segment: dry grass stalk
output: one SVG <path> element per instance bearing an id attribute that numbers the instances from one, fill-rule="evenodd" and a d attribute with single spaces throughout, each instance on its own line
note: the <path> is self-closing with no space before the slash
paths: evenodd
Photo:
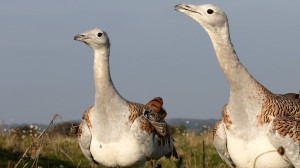
<path id="1" fill-rule="evenodd" d="M 8 163 L 7 168 L 10 168 L 11 161 L 9 159 Z"/>
<path id="2" fill-rule="evenodd" d="M 46 128 L 41 132 L 37 138 L 33 138 L 31 143 L 30 147 L 27 148 L 21 157 L 18 161 L 16 165 L 15 164 L 14 168 L 18 168 L 17 167 L 27 154 L 29 151 L 30 153 L 32 158 L 37 159 L 38 159 L 40 148 L 41 147 L 43 143 L 38 144 L 39 141 L 38 140 L 43 137 L 45 133 L 53 124 L 54 120 L 58 117 L 61 119 L 63 118 L 60 115 L 56 114 L 54 116 L 47 127 L 48 128 Z M 36 159 L 36 163 L 37 165 L 37 161 Z"/>
<path id="3" fill-rule="evenodd" d="M 35 159 L 31 167 L 32 168 L 33 168 L 33 167 L 35 164 L 37 168 L 38 157 L 37 159 Z M 27 166 L 22 166 L 25 167 Z M 28 163 L 27 162 L 27 164 L 28 164 Z"/>
<path id="4" fill-rule="evenodd" d="M 61 149 L 59 149 L 61 153 L 62 153 L 73 163 L 74 163 L 73 159 L 65 152 Z"/>
<path id="5" fill-rule="evenodd" d="M 81 160 L 80 160 L 77 166 L 77 168 L 79 168 L 80 164 L 81 164 Z"/>

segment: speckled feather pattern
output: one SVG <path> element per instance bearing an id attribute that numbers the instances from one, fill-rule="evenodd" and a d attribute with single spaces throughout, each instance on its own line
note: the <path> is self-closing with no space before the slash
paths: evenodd
<path id="1" fill-rule="evenodd" d="M 141 116 L 142 115 L 144 110 L 147 109 L 149 110 L 150 108 L 142 104 L 138 103 L 131 102 L 127 101 L 127 103 L 129 110 L 129 118 L 128 116 L 129 121 L 133 123 L 137 117 Z"/>
<path id="2" fill-rule="evenodd" d="M 230 130 L 228 129 L 230 129 L 230 125 L 232 124 L 232 120 L 231 122 L 230 117 L 228 113 L 227 112 L 227 104 L 225 104 L 222 110 L 222 119 L 225 125 L 226 129 Z"/>
<path id="3" fill-rule="evenodd" d="M 129 121 L 134 122 L 136 118 L 142 116 L 140 121 L 139 119 L 139 127 L 140 129 L 145 131 L 149 134 L 151 134 L 154 136 L 152 137 L 157 136 L 159 139 L 158 143 L 159 147 L 161 145 L 170 144 L 170 134 L 167 128 L 167 124 L 166 123 L 161 115 L 166 116 L 166 113 L 164 109 L 162 113 L 161 110 L 163 109 L 162 106 L 162 99 L 160 98 L 155 98 L 149 102 L 145 105 L 139 103 L 135 103 L 127 101 L 128 106 L 129 110 Z M 165 135 L 162 135 L 156 128 L 155 122 L 164 124 L 165 130 Z M 147 118 L 143 116 L 143 114 L 145 110 L 149 111 L 149 114 L 151 119 L 147 119 Z M 159 104 L 158 102 L 157 100 L 159 100 Z"/>
<path id="4" fill-rule="evenodd" d="M 265 97 L 263 101 L 261 112 L 262 113 L 257 116 L 258 122 L 258 126 L 262 125 L 266 123 L 270 123 L 271 121 L 271 116 L 276 117 L 281 117 L 290 116 L 298 118 L 300 117 L 300 99 L 297 99 L 289 96 L 281 95 L 277 95 L 272 93 L 263 87 L 261 90 L 262 94 L 264 94 Z"/>
<path id="5" fill-rule="evenodd" d="M 280 135 L 284 136 L 287 136 L 293 140 L 294 142 L 298 142 L 300 147 L 300 120 L 293 117 L 278 117 L 274 119 L 273 118 L 272 127 L 271 131 L 275 132 L 276 130 Z M 299 153 L 300 155 L 300 150 Z"/>
<path id="6" fill-rule="evenodd" d="M 82 121 L 83 119 L 86 123 L 89 129 L 90 128 L 92 127 L 90 120 L 90 113 L 92 110 L 94 106 L 89 107 L 84 113 L 83 112 Z M 82 133 L 83 121 L 79 126 L 77 133 L 77 137 L 80 138 L 81 138 Z"/>

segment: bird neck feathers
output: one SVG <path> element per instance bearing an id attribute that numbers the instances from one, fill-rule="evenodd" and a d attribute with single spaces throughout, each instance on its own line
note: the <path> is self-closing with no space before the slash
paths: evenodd
<path id="1" fill-rule="evenodd" d="M 221 68 L 224 73 L 230 87 L 232 89 L 236 90 L 245 89 L 245 85 L 246 86 L 250 84 L 258 83 L 241 63 L 237 55 L 231 42 L 229 31 L 228 27 L 226 28 L 220 29 L 212 31 L 208 31 L 209 36 L 210 35 L 216 54 L 219 64 Z"/>
<path id="2" fill-rule="evenodd" d="M 120 96 L 115 88 L 111 79 L 110 73 L 109 62 L 109 49 L 107 50 L 94 50 L 94 70 L 95 90 L 95 106 L 99 103 L 103 103 L 103 101 L 107 102 L 109 100 L 117 99 L 121 99 L 121 96 Z"/>

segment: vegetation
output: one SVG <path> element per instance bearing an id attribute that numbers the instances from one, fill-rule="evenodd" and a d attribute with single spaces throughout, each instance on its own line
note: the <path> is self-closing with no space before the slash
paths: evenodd
<path id="1" fill-rule="evenodd" d="M 17 167 L 32 168 L 50 168 L 54 167 L 63 168 L 72 168 L 76 167 L 85 168 L 94 168 L 102 167 L 91 163 L 84 157 L 77 142 L 76 137 L 67 135 L 71 124 L 69 123 L 62 123 L 51 127 L 53 120 L 49 125 L 49 129 L 46 129 L 43 133 L 38 127 L 33 125 L 25 127 L 6 129 L 0 127 L 0 168 L 14 168 L 18 163 Z M 205 143 L 205 168 L 227 168 L 226 164 L 221 160 L 212 144 L 212 131 L 208 130 L 200 134 L 189 131 L 186 130 L 184 126 L 179 127 L 169 127 L 175 140 L 175 146 L 179 155 L 180 159 L 173 158 L 169 159 L 163 158 L 157 161 L 153 161 L 147 162 L 146 167 L 151 167 L 184 168 L 199 168 L 203 167 L 203 140 Z"/>

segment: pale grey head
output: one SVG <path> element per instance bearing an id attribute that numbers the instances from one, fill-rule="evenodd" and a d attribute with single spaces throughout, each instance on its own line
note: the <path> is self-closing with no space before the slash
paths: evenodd
<path id="1" fill-rule="evenodd" d="M 96 29 L 98 28 L 91 30 L 90 30 L 83 33 L 79 34 L 74 37 L 74 41 L 75 40 L 83 42 L 95 50 L 99 49 L 108 48 L 110 47 L 110 44 L 109 39 L 107 33 L 100 29 Z"/>
<path id="2" fill-rule="evenodd" d="M 219 8 L 211 4 L 199 5 L 197 5 L 177 4 L 174 9 L 189 16 L 195 20 L 197 22 L 202 25 L 202 26 L 207 32 L 219 30 L 223 28 L 227 28 L 228 26 L 228 20 L 226 14 Z"/>

